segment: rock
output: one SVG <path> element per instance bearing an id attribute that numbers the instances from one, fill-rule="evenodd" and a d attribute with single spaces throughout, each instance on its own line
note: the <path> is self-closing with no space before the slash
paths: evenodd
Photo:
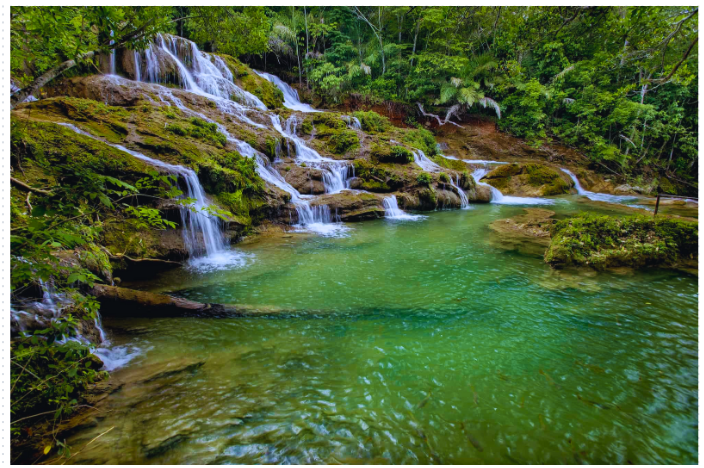
<path id="1" fill-rule="evenodd" d="M 483 177 L 482 181 L 498 189 L 505 195 L 511 195 L 525 197 L 540 197 L 568 193 L 573 183 L 567 174 L 546 165 L 534 163 L 524 164 L 514 164 L 501 165 Z"/>
<path id="2" fill-rule="evenodd" d="M 488 186 L 482 185 L 477 185 L 476 190 L 476 197 L 475 202 L 485 202 L 487 203 L 491 201 L 492 197 L 491 190 Z"/>
<path id="3" fill-rule="evenodd" d="M 374 219 L 383 217 L 385 213 L 383 206 L 383 195 L 377 195 L 369 193 L 365 193 L 349 191 L 344 191 L 339 193 L 333 194 L 323 195 L 317 198 L 312 202 L 311 206 L 328 205 L 333 219 L 338 219 L 341 221 L 359 221 L 367 219 Z"/>
<path id="4" fill-rule="evenodd" d="M 614 192 L 620 194 L 631 194 L 635 192 L 634 188 L 627 184 L 623 184 L 614 188 Z"/>
<path id="5" fill-rule="evenodd" d="M 529 255 L 542 256 L 550 244 L 550 227 L 554 222 L 553 217 L 556 213 L 549 210 L 537 208 L 525 208 L 523 214 L 510 218 L 497 220 L 489 225 L 495 237 L 489 240 L 499 247 L 508 250 L 515 250 Z"/>
<path id="6" fill-rule="evenodd" d="M 325 193 L 325 188 L 322 181 L 323 173 L 320 169 L 301 167 L 294 164 L 285 167 L 290 167 L 290 170 L 283 170 L 280 172 L 284 175 L 284 179 L 302 194 L 312 194 L 317 195 Z"/>

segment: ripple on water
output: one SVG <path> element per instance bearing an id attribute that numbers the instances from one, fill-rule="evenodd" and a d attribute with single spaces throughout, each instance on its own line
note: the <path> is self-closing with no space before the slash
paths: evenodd
<path id="1" fill-rule="evenodd" d="M 197 319 L 104 319 L 107 329 L 149 327 L 150 334 L 113 336 L 114 345 L 143 349 L 139 358 L 113 374 L 126 385 L 104 401 L 109 415 L 69 437 L 69 445 L 80 447 L 112 426 L 116 427 L 74 457 L 76 462 L 149 463 L 548 463 L 694 463 L 697 459 L 698 365 L 697 279 L 666 271 L 592 275 L 553 273 L 538 259 L 496 249 L 484 241 L 487 225 L 494 219 L 518 214 L 521 207 L 478 207 L 470 213 L 431 213 L 425 222 L 392 225 L 383 220 L 359 225 L 345 238 L 296 237 L 290 244 L 242 247 L 243 253 L 256 255 L 256 261 L 239 270 L 185 275 L 171 272 L 156 280 L 155 287 L 177 289 L 180 295 L 209 302 L 237 303 L 274 310 L 296 311 L 285 318 Z"/>

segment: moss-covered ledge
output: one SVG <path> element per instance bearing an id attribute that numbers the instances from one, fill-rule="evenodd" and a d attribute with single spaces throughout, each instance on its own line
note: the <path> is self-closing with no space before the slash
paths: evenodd
<path id="1" fill-rule="evenodd" d="M 615 218 L 610 216 L 582 213 L 574 217 L 560 221 L 550 228 L 552 239 L 544 258 L 545 262 L 556 268 L 571 266 L 588 266 L 598 270 L 623 266 L 639 268 L 651 266 L 675 267 L 698 262 L 698 223 L 670 218 L 655 218 L 647 216 L 632 216 L 621 218 Z"/>

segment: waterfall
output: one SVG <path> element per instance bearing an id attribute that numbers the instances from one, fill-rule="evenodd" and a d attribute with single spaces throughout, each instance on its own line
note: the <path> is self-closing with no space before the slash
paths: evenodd
<path id="1" fill-rule="evenodd" d="M 450 177 L 450 184 L 457 192 L 460 198 L 461 204 L 461 209 L 470 209 L 472 208 L 470 204 L 467 196 L 465 192 L 459 187 L 460 179 L 458 175 L 454 181 L 451 175 Z"/>
<path id="2" fill-rule="evenodd" d="M 442 167 L 441 167 L 432 161 L 425 155 L 423 151 L 417 149 L 413 152 L 414 160 L 415 164 L 425 171 L 430 172 L 435 172 L 442 171 Z"/>
<path id="3" fill-rule="evenodd" d="M 550 205 L 554 203 L 554 200 L 536 197 L 526 197 L 504 196 L 499 190 L 487 183 L 481 182 L 481 180 L 489 171 L 488 169 L 482 168 L 474 171 L 472 175 L 478 185 L 489 187 L 492 195 L 491 202 L 492 204 L 515 205 Z"/>
<path id="4" fill-rule="evenodd" d="M 141 72 L 140 68 L 141 64 L 141 58 L 140 54 L 136 51 L 134 51 L 134 61 L 135 77 L 135 81 L 141 81 Z"/>
<path id="5" fill-rule="evenodd" d="M 348 128 L 355 130 L 361 131 L 362 130 L 361 123 L 358 118 L 351 116 L 344 115 L 340 117 L 347 123 Z"/>
<path id="6" fill-rule="evenodd" d="M 192 205 L 181 209 L 183 239 L 190 256 L 189 264 L 192 268 L 205 271 L 219 269 L 245 266 L 248 262 L 249 256 L 237 251 L 230 250 L 224 234 L 221 221 L 218 217 L 207 214 L 208 208 L 211 204 L 204 191 L 195 172 L 191 169 L 178 165 L 169 164 L 129 149 L 121 145 L 111 143 L 101 140 L 71 124 L 59 123 L 59 124 L 85 136 L 95 139 L 146 162 L 167 172 L 179 176 L 185 185 L 184 197 L 195 200 Z"/>
<path id="7" fill-rule="evenodd" d="M 350 180 L 354 175 L 352 166 L 348 162 L 338 161 L 323 157 L 313 149 L 307 146 L 303 140 L 296 133 L 296 128 L 298 123 L 298 119 L 295 115 L 291 115 L 285 123 L 285 128 L 282 127 L 279 116 L 274 114 L 271 117 L 272 124 L 277 131 L 289 141 L 294 143 L 296 151 L 296 161 L 306 163 L 306 166 L 320 169 L 323 173 L 323 182 L 325 189 L 325 193 L 333 194 L 349 188 Z"/>
<path id="8" fill-rule="evenodd" d="M 599 201 L 617 204 L 623 204 L 624 201 L 636 199 L 639 197 L 631 196 L 622 196 L 592 192 L 587 190 L 582 187 L 576 175 L 570 171 L 562 167 L 561 170 L 570 176 L 574 183 L 578 194 L 584 196 L 594 201 Z"/>
<path id="9" fill-rule="evenodd" d="M 271 82 L 282 91 L 284 97 L 284 101 L 283 105 L 288 108 L 297 111 L 306 113 L 317 112 L 322 112 L 315 109 L 308 104 L 302 103 L 299 98 L 298 92 L 289 85 L 276 76 L 263 72 L 255 71 L 255 73 Z"/>
<path id="10" fill-rule="evenodd" d="M 116 75 L 116 52 L 114 48 L 113 48 L 110 53 L 110 74 L 114 75 L 115 73 Z M 110 37 L 114 37 L 114 32 L 112 29 L 110 32 Z M 114 40 L 111 39 L 109 43 L 110 45 L 114 45 Z"/>
<path id="11" fill-rule="evenodd" d="M 383 204 L 385 211 L 385 218 L 393 220 L 403 220 L 414 221 L 426 218 L 426 216 L 418 215 L 412 215 L 408 214 L 399 208 L 396 196 L 392 195 L 383 199 Z"/>

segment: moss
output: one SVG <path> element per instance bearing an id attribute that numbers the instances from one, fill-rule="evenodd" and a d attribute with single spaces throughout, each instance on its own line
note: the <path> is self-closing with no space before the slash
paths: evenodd
<path id="1" fill-rule="evenodd" d="M 313 130 L 313 124 L 311 120 L 312 119 L 305 119 L 301 122 L 300 129 L 301 133 L 309 135 L 312 134 Z"/>
<path id="2" fill-rule="evenodd" d="M 179 125 L 175 124 L 171 124 L 166 127 L 166 130 L 170 132 L 180 136 L 184 136 L 188 134 L 188 131 Z"/>
<path id="3" fill-rule="evenodd" d="M 541 164 L 524 164 L 524 165 L 513 163 L 514 164 L 503 165 L 498 167 L 485 176 L 486 181 L 499 190 L 509 189 L 511 181 L 513 177 L 518 177 L 522 184 L 532 187 L 540 188 L 540 196 L 546 196 L 563 194 L 569 192 L 570 185 L 561 177 L 555 169 Z"/>
<path id="4" fill-rule="evenodd" d="M 351 150 L 359 147 L 359 140 L 355 131 L 345 129 L 338 131 L 331 136 L 330 137 L 328 143 L 328 147 L 331 152 L 335 154 L 345 154 Z"/>
<path id="5" fill-rule="evenodd" d="M 373 143 L 370 148 L 370 153 L 375 160 L 381 162 L 387 162 L 397 164 L 406 164 L 412 162 L 414 159 L 413 154 L 407 149 L 399 145 L 391 146 L 378 143 Z"/>
<path id="6" fill-rule="evenodd" d="M 389 119 L 372 111 L 365 112 L 359 111 L 352 114 L 354 117 L 358 118 L 364 131 L 368 133 L 381 133 L 386 131 L 390 126 Z"/>
<path id="7" fill-rule="evenodd" d="M 455 160 L 447 159 L 439 155 L 429 158 L 441 167 L 454 170 L 460 172 L 467 170 L 467 164 L 460 160 Z"/>
<path id="8" fill-rule="evenodd" d="M 234 57 L 223 54 L 217 54 L 225 63 L 231 71 L 236 82 L 240 87 L 256 96 L 270 109 L 281 108 L 284 100 L 283 93 L 272 83 L 256 74 L 253 70 Z"/>
<path id="9" fill-rule="evenodd" d="M 442 172 L 441 171 L 438 175 L 439 180 L 444 183 L 448 183 L 450 182 L 450 178 L 449 177 L 446 173 Z"/>
<path id="10" fill-rule="evenodd" d="M 544 258 L 546 262 L 555 267 L 574 265 L 585 265 L 598 269 L 620 266 L 643 267 L 647 266 L 672 265 L 682 260 L 690 260 L 697 257 L 698 247 L 698 223 L 665 218 L 655 218 L 647 216 L 637 216 L 618 218 L 583 213 L 575 217 L 560 221 L 551 228 L 552 240 Z"/>
<path id="11" fill-rule="evenodd" d="M 281 139 L 274 137 L 270 135 L 265 136 L 264 153 L 272 160 L 276 158 L 277 154 L 277 148 L 281 149 Z"/>
<path id="12" fill-rule="evenodd" d="M 332 129 L 343 129 L 347 128 L 346 122 L 341 119 L 339 114 L 323 112 L 313 114 L 313 124 L 318 125 L 322 124 Z"/>
<path id="13" fill-rule="evenodd" d="M 361 188 L 365 190 L 376 192 L 389 192 L 402 186 L 403 182 L 396 174 L 382 167 L 377 166 L 363 159 L 359 159 L 354 161 L 355 174 L 362 182 Z"/>
<path id="14" fill-rule="evenodd" d="M 432 133 L 426 129 L 418 128 L 420 129 L 411 130 L 406 132 L 403 138 L 403 142 L 415 148 L 422 150 L 429 157 L 437 154 L 437 143 Z"/>
<path id="15" fill-rule="evenodd" d="M 70 164 L 85 168 L 101 174 L 117 176 L 124 180 L 128 181 L 143 177 L 149 172 L 149 166 L 124 152 L 89 137 L 77 133 L 65 127 L 49 122 L 23 121 L 15 126 L 19 132 L 13 132 L 13 156 L 17 157 L 21 154 L 23 167 L 35 164 L 40 167 L 46 165 L 52 166 Z M 36 170 L 36 175 L 40 176 L 41 170 Z M 13 117 L 13 123 L 18 121 Z"/>
<path id="16" fill-rule="evenodd" d="M 433 207 L 433 208 L 437 206 L 437 193 L 431 188 L 429 188 L 420 192 L 419 193 L 419 199 L 424 206 L 428 207 Z"/>

